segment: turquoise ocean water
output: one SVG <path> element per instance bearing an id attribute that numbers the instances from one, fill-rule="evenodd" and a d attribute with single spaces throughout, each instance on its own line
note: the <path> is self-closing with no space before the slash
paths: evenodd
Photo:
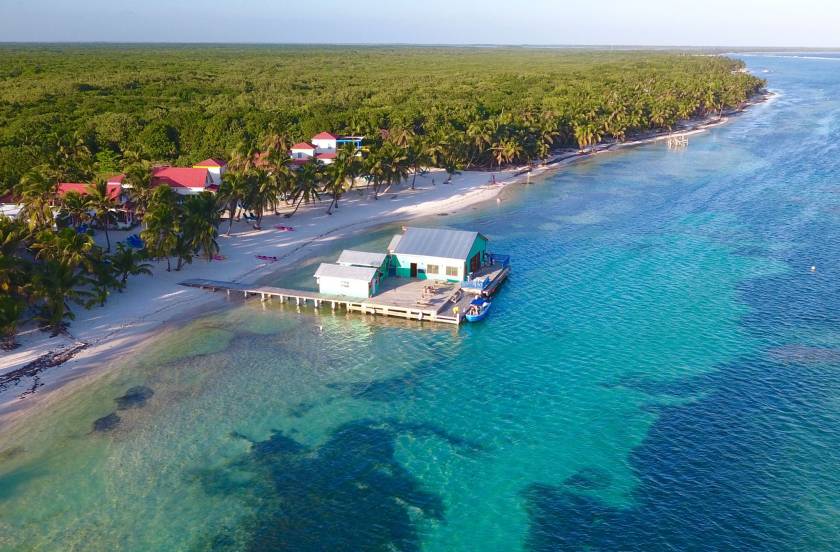
<path id="1" fill-rule="evenodd" d="M 484 323 L 459 329 L 239 301 L 175 328 L 135 356 L 115 360 L 106 374 L 72 386 L 40 416 L 0 432 L 0 550 L 840 550 L 840 183 L 840 56 L 743 57 L 780 95 L 674 152 L 661 143 L 587 160 L 542 180 L 506 191 L 504 202 L 422 222 L 481 231 L 491 239 L 493 250 L 513 255 L 514 271 Z M 329 259 L 345 246 L 383 248 L 396 228 L 382 228 L 317 253 Z M 272 278 L 283 285 L 311 284 L 312 265 Z"/>

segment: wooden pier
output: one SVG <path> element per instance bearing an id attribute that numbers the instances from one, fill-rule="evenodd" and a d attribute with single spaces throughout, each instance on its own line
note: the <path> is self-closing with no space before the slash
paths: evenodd
<path id="1" fill-rule="evenodd" d="M 684 148 L 688 146 L 688 139 L 686 135 L 680 134 L 674 135 L 672 134 L 667 137 L 667 145 L 668 149 L 680 149 Z"/>
<path id="2" fill-rule="evenodd" d="M 223 291 L 229 296 L 233 293 L 240 294 L 244 297 L 259 297 L 262 302 L 277 300 L 283 302 L 292 302 L 299 306 L 310 305 L 317 309 L 328 308 L 334 311 L 342 308 L 347 312 L 352 312 L 458 325 L 463 321 L 463 314 L 476 293 L 488 295 L 496 291 L 509 274 L 510 268 L 506 266 L 493 269 L 492 265 L 481 274 L 491 280 L 483 290 L 463 289 L 459 283 L 438 282 L 431 280 L 413 280 L 390 278 L 384 281 L 378 294 L 368 299 L 328 295 L 314 291 L 298 290 L 269 286 L 261 286 L 206 279 L 190 279 L 180 282 L 180 285 L 208 290 L 215 292 Z"/>

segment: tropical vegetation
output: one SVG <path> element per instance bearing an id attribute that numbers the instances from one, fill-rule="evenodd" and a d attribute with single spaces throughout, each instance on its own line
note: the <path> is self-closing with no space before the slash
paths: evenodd
<path id="1" fill-rule="evenodd" d="M 258 229 L 266 212 L 284 209 L 290 217 L 303 205 L 327 196 L 331 215 L 351 188 L 363 185 L 377 198 L 402 180 L 412 182 L 429 167 L 440 167 L 451 176 L 462 169 L 495 169 L 509 164 L 541 162 L 559 147 L 587 148 L 607 139 L 620 141 L 645 131 L 669 129 L 686 119 L 718 115 L 741 106 L 764 87 L 763 81 L 743 71 L 743 63 L 723 57 L 672 52 L 620 52 L 509 48 L 308 47 L 274 46 L 0 46 L 0 194 L 24 205 L 16 221 L 0 217 L 0 337 L 11 347 L 20 321 L 30 318 L 56 334 L 73 318 L 72 304 L 88 307 L 104 302 L 112 290 L 122 291 L 130 276 L 149 273 L 148 259 L 166 260 L 167 270 L 178 270 L 198 257 L 212 261 L 219 252 L 217 241 L 221 220 L 226 214 L 229 234 L 234 220 L 244 216 Z M 209 156 L 229 159 L 229 169 L 216 195 L 207 192 L 184 198 L 165 186 L 152 186 L 152 168 L 157 164 L 190 165 Z M 294 166 L 288 155 L 290 144 L 324 130 L 366 137 L 361 152 L 350 146 L 339 149 L 333 163 Z M 115 206 L 104 177 L 123 172 L 145 247 L 138 252 L 119 242 L 113 252 L 110 233 Z M 91 182 L 86 191 L 57 195 L 57 182 Z M 97 246 L 84 229 L 90 224 L 104 231 L 105 247 Z"/>

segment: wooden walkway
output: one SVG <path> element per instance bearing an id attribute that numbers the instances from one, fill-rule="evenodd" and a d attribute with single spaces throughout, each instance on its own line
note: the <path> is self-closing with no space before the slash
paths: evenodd
<path id="1" fill-rule="evenodd" d="M 208 290 L 215 292 L 222 291 L 229 296 L 234 292 L 247 298 L 257 296 L 262 301 L 278 300 L 282 302 L 293 302 L 298 305 L 310 304 L 316 308 L 328 307 L 334 310 L 342 307 L 348 312 L 388 316 L 458 325 L 463 321 L 463 313 L 478 291 L 464 289 L 457 283 L 436 282 L 431 280 L 412 280 L 388 278 L 383 283 L 380 293 L 367 299 L 323 294 L 315 291 L 289 289 L 271 286 L 260 286 L 207 279 L 190 279 L 182 281 L 180 285 Z M 482 291 L 486 295 L 492 294 L 507 277 L 510 271 L 509 267 L 498 267 L 481 275 L 485 277 L 491 276 L 491 283 Z"/>
<path id="2" fill-rule="evenodd" d="M 333 310 L 343 308 L 348 312 L 356 312 L 364 314 L 376 314 L 423 321 L 424 320 L 452 324 L 461 324 L 461 316 L 448 315 L 443 313 L 445 305 L 437 307 L 433 304 L 426 305 L 416 300 L 417 295 L 412 295 L 417 306 L 409 306 L 402 302 L 390 302 L 386 296 L 385 301 L 380 299 L 381 295 L 367 299 L 328 295 L 313 291 L 297 290 L 268 286 L 255 286 L 223 281 L 204 279 L 190 279 L 180 282 L 180 285 L 214 291 L 225 291 L 229 296 L 232 292 L 241 293 L 245 297 L 260 297 L 261 301 L 278 300 L 284 302 L 293 302 L 298 305 L 310 304 L 316 308 L 329 307 Z"/>

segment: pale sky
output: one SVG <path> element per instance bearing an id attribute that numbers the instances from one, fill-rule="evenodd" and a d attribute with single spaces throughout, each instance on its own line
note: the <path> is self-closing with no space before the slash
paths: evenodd
<path id="1" fill-rule="evenodd" d="M 0 42 L 247 42 L 270 43 L 360 43 L 612 45 L 756 46 L 779 47 L 840 47 L 840 0 L 354 0 L 0 0 Z"/>

